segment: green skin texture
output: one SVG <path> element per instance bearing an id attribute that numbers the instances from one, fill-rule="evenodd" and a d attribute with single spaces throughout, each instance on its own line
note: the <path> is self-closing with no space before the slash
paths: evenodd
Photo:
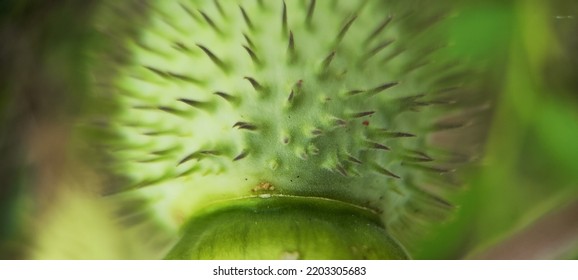
<path id="1" fill-rule="evenodd" d="M 269 198 L 252 198 L 228 202 L 227 206 L 209 208 L 196 215 L 184 229 L 184 235 L 167 256 L 165 259 L 329 259 L 408 259 L 407 254 L 399 244 L 387 234 L 381 223 L 374 214 L 366 210 L 339 202 L 312 198 L 296 197 L 271 197 Z"/>
<path id="2" fill-rule="evenodd" d="M 432 161 L 438 152 L 428 144 L 427 134 L 444 110 L 432 105 L 445 98 L 443 77 L 453 74 L 444 60 L 437 57 L 426 36 L 411 33 L 395 15 L 403 19 L 403 10 L 396 10 L 386 1 L 317 1 L 313 10 L 309 1 L 200 1 L 151 1 L 146 21 L 136 35 L 112 38 L 131 55 L 124 63 L 111 63 L 104 54 L 94 75 L 98 95 L 113 101 L 117 112 L 98 116 L 107 122 L 106 131 L 114 136 L 104 141 L 110 158 L 109 171 L 124 179 L 129 195 L 154 201 L 152 212 L 165 227 L 177 230 L 191 216 L 198 217 L 182 232 L 183 238 L 168 258 L 277 258 L 283 250 L 304 249 L 298 256 L 312 258 L 406 258 L 405 253 L 389 235 L 401 236 L 409 223 L 436 217 L 451 206 L 420 187 L 440 181 L 437 175 L 445 171 Z M 245 206 L 223 210 L 206 218 L 198 215 L 215 202 L 262 195 L 279 196 L 272 201 L 280 208 L 268 208 L 265 202 L 249 202 Z M 365 208 L 374 216 L 367 226 L 351 216 L 329 214 L 342 209 L 338 201 Z M 308 207 L 284 211 L 282 196 L 324 198 L 336 202 L 334 207 L 310 198 Z M 210 239 L 199 237 L 203 230 L 235 237 L 236 227 L 243 228 L 248 239 L 258 238 L 244 245 L 219 237 Z M 383 248 L 366 253 L 352 252 L 356 233 L 363 242 L 358 246 Z M 257 241 L 262 230 L 269 239 L 265 248 Z M 348 246 L 337 246 L 341 241 L 332 236 L 342 236 L 353 243 Z M 313 237 L 301 244 L 295 243 L 296 238 L 304 234 Z M 102 33 L 114 33 L 116 26 L 102 25 Z M 317 256 L 312 245 L 327 242 Z M 256 229 L 249 228 L 250 220 L 265 225 Z M 275 247 L 270 244 L 289 244 L 291 248 Z M 306 208 L 315 213 L 309 221 Z M 113 79 L 102 73 L 115 72 Z M 289 231 L 289 242 L 282 238 Z M 222 248 L 237 248 L 230 252 Z"/>

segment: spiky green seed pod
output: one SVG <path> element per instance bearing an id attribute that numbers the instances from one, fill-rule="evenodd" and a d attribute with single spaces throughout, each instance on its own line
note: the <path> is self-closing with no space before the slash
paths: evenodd
<path id="1" fill-rule="evenodd" d="M 437 41 L 430 27 L 437 20 L 434 15 L 412 14 L 409 5 L 386 1 L 153 1 L 149 3 L 126 4 L 114 13 L 104 12 L 96 21 L 98 28 L 112 38 L 107 52 L 96 52 L 94 75 L 97 100 L 116 109 L 97 116 L 108 137 L 98 139 L 109 156 L 108 170 L 120 179 L 123 190 L 157 202 L 154 212 L 169 227 L 177 228 L 194 216 L 168 258 L 278 258 L 285 252 L 295 252 L 299 258 L 406 258 L 404 251 L 391 236 L 402 239 L 407 225 L 438 217 L 451 206 L 437 196 L 435 186 L 450 169 L 443 159 L 449 156 L 433 146 L 428 137 L 432 131 L 457 126 L 440 120 L 456 102 L 454 95 L 459 84 L 459 71 L 438 52 L 444 41 Z M 118 25 L 124 12 L 137 10 L 133 25 Z"/>

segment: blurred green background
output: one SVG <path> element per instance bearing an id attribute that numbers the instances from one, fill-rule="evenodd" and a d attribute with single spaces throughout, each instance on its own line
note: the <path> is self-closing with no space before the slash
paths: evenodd
<path id="1" fill-rule="evenodd" d="M 463 1 L 455 0 L 446 5 L 450 15 L 443 25 L 452 43 L 451 54 L 477 71 L 476 83 L 492 102 L 488 134 L 482 142 L 484 153 L 473 166 L 467 168 L 463 186 L 451 193 L 450 201 L 459 207 L 447 221 L 435 225 L 410 247 L 415 259 L 578 259 L 578 115 L 578 0 L 486 0 Z M 89 26 L 95 1 L 0 1 L 0 169 L 0 259 L 56 258 L 156 258 L 154 251 L 159 245 L 152 241 L 144 241 L 125 231 L 114 222 L 114 211 L 99 211 L 107 204 L 90 200 L 99 182 L 88 171 L 80 182 L 68 178 L 61 166 L 74 166 L 79 174 L 85 172 L 72 156 L 78 144 L 68 140 L 75 119 L 85 109 L 86 70 L 91 64 L 82 56 L 95 35 Z M 56 252 L 62 244 L 66 244 L 66 252 Z M 90 226 L 78 221 L 91 221 Z M 426 1 L 421 9 L 428 9 Z"/>

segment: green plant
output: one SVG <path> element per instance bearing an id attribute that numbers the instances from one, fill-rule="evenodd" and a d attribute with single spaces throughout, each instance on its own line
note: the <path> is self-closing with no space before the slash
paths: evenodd
<path id="1" fill-rule="evenodd" d="M 410 4 L 391 1 L 240 1 L 234 4 L 216 1 L 173 2 L 155 1 L 145 4 L 135 2 L 104 6 L 95 22 L 100 31 L 109 36 L 95 53 L 93 70 L 96 110 L 115 108 L 113 112 L 97 112 L 93 117 L 102 129 L 94 141 L 101 145 L 109 164 L 106 168 L 117 181 L 115 189 L 149 201 L 157 201 L 151 212 L 166 228 L 178 229 L 189 219 L 183 238 L 168 257 L 187 258 L 277 258 L 294 251 L 301 258 L 405 258 L 405 252 L 395 240 L 408 241 L 413 229 L 440 218 L 452 207 L 440 197 L 459 156 L 432 142 L 432 132 L 459 127 L 466 123 L 460 118 L 445 118 L 466 105 L 464 70 L 444 53 L 445 40 L 435 28 L 444 15 L 434 10 L 414 16 Z M 324 240 L 334 235 L 349 241 L 344 244 L 329 243 L 310 249 L 312 240 Z M 244 238 L 261 236 L 262 242 L 249 242 L 230 253 L 233 244 Z M 286 243 L 277 238 L 275 231 L 294 229 Z M 130 25 L 122 24 L 119 15 L 133 9 Z M 213 237 L 220 235 L 231 237 L 230 243 Z M 368 221 L 348 228 L 348 221 Z M 307 241 L 295 241 L 304 235 L 312 235 Z"/>

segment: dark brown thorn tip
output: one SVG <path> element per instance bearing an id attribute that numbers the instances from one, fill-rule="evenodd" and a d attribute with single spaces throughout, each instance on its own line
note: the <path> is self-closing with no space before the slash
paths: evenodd
<path id="1" fill-rule="evenodd" d="M 227 70 L 227 67 L 225 63 L 220 59 L 212 52 L 207 48 L 204 46 L 200 44 L 195 44 L 200 48 L 201 48 L 206 55 L 221 69 L 223 70 Z"/>
<path id="2" fill-rule="evenodd" d="M 339 33 L 337 37 L 337 42 L 340 42 L 346 34 L 349 29 L 353 23 L 357 18 L 357 15 L 354 15 L 342 28 Z"/>
<path id="3" fill-rule="evenodd" d="M 422 170 L 435 173 L 442 174 L 453 172 L 456 170 L 454 169 L 448 169 L 439 167 L 431 166 L 427 166 L 420 164 L 410 163 L 406 162 L 402 162 L 402 165 L 408 166 L 421 169 Z"/>
<path id="4" fill-rule="evenodd" d="M 263 86 L 253 78 L 251 77 L 244 77 L 244 79 L 248 80 L 250 82 L 254 89 L 258 91 L 262 91 L 263 90 Z"/>
<path id="5" fill-rule="evenodd" d="M 192 51 L 191 49 L 187 47 L 184 43 L 180 42 L 175 42 L 172 47 L 177 50 L 182 51 L 187 53 L 191 53 Z"/>
<path id="6" fill-rule="evenodd" d="M 196 108 L 203 109 L 207 108 L 208 103 L 206 102 L 202 102 L 194 100 L 182 98 L 180 99 L 177 100 L 181 102 L 182 102 L 192 107 Z"/>
<path id="7" fill-rule="evenodd" d="M 233 161 L 237 161 L 242 159 L 246 157 L 249 154 L 247 150 L 243 150 L 242 152 L 233 159 Z"/>
<path id="8" fill-rule="evenodd" d="M 292 89 L 288 98 L 288 102 L 290 102 L 290 104 L 293 100 L 294 96 L 294 92 Z"/>
<path id="9" fill-rule="evenodd" d="M 183 112 L 173 108 L 171 108 L 167 106 L 159 106 L 156 108 L 164 112 L 165 112 L 179 116 L 183 115 Z"/>
<path id="10" fill-rule="evenodd" d="M 382 32 L 385 27 L 392 21 L 393 17 L 393 16 L 390 15 L 368 36 L 365 41 L 365 44 L 367 44 L 372 40 L 378 36 L 380 32 Z"/>
<path id="11" fill-rule="evenodd" d="M 166 74 L 173 78 L 188 82 L 195 84 L 200 84 L 203 82 L 199 80 L 189 76 L 184 75 L 171 72 L 167 72 Z"/>
<path id="12" fill-rule="evenodd" d="M 349 156 L 348 154 L 347 159 L 350 161 L 357 164 L 362 164 L 364 163 L 360 160 L 350 155 Z"/>
<path id="13" fill-rule="evenodd" d="M 183 163 L 189 161 L 193 159 L 199 159 L 199 160 L 207 156 L 218 156 L 219 154 L 219 152 L 210 150 L 204 150 L 200 151 L 197 151 L 192 153 L 188 155 L 180 161 L 177 165 L 177 166 L 182 164 Z"/>
<path id="14" fill-rule="evenodd" d="M 396 40 L 391 39 L 383 42 L 377 46 L 366 53 L 362 59 L 362 61 L 365 61 L 369 59 L 374 56 L 382 50 L 386 48 L 388 46 L 392 44 Z"/>
<path id="15" fill-rule="evenodd" d="M 233 125 L 233 128 L 242 129 L 253 131 L 257 129 L 257 127 L 253 124 L 245 122 L 238 122 Z"/>
<path id="16" fill-rule="evenodd" d="M 330 65 L 334 58 L 336 52 L 334 51 L 332 51 L 323 61 L 322 63 L 323 71 L 327 71 Z"/>
<path id="17" fill-rule="evenodd" d="M 195 158 L 198 158 L 198 154 L 199 153 L 196 152 L 192 153 L 187 156 L 180 161 L 178 162 L 177 166 L 181 165 L 182 164 Z"/>
<path id="18" fill-rule="evenodd" d="M 367 116 L 370 116 L 374 114 L 376 112 L 374 111 L 366 111 L 368 112 L 363 112 L 355 113 L 350 116 L 353 118 L 359 118 Z"/>
<path id="19" fill-rule="evenodd" d="M 215 94 L 230 102 L 232 102 L 236 101 L 236 97 L 233 96 L 224 92 L 218 91 L 217 91 L 213 93 Z"/>
<path id="20" fill-rule="evenodd" d="M 362 90 L 350 90 L 352 91 L 348 91 L 346 94 L 350 96 L 357 95 L 361 93 L 362 93 L 366 92 Z"/>
<path id="21" fill-rule="evenodd" d="M 169 77 L 168 76 L 167 72 L 150 66 L 144 66 L 146 69 L 161 77 L 165 78 Z"/>
<path id="22" fill-rule="evenodd" d="M 199 12 L 207 23 L 214 29 L 217 33 L 222 34 L 222 32 L 210 17 L 205 13 L 203 11 L 199 10 Z"/>
<path id="23" fill-rule="evenodd" d="M 396 179 L 400 179 L 400 177 L 392 172 L 381 166 L 377 164 L 374 165 L 375 169 L 375 170 L 384 175 L 395 178 Z"/>
<path id="24" fill-rule="evenodd" d="M 244 20 L 247 25 L 247 27 L 251 30 L 255 29 L 254 28 L 254 26 L 250 18 L 243 7 L 241 6 L 239 6 L 240 9 Z"/>
<path id="25" fill-rule="evenodd" d="M 316 2 L 316 0 L 310 0 L 310 2 L 308 8 L 306 20 L 306 25 L 310 27 L 312 23 L 312 20 L 315 8 Z"/>
<path id="26" fill-rule="evenodd" d="M 214 0 L 214 3 L 220 15 L 225 18 L 227 17 L 219 1 L 220 0 Z"/>
<path id="27" fill-rule="evenodd" d="M 390 148 L 382 144 L 374 142 L 368 141 L 369 147 L 373 149 L 377 149 L 389 151 L 390 149 Z"/>
<path id="28" fill-rule="evenodd" d="M 414 162 L 430 162 L 434 160 L 430 158 L 421 157 L 417 157 L 407 156 L 403 158 L 407 161 Z"/>
<path id="29" fill-rule="evenodd" d="M 409 137 L 416 137 L 416 135 L 408 133 L 398 132 L 391 132 L 389 135 L 389 136 L 394 138 Z"/>
<path id="30" fill-rule="evenodd" d="M 200 20 L 197 15 L 196 15 L 187 7 L 181 3 L 179 3 L 179 6 L 192 18 L 196 21 L 199 22 Z"/>
<path id="31" fill-rule="evenodd" d="M 385 83 L 375 88 L 368 90 L 368 94 L 373 95 L 381 92 L 385 90 L 393 87 L 399 84 L 399 82 L 388 82 L 390 83 Z"/>
<path id="32" fill-rule="evenodd" d="M 285 1 L 283 1 L 282 19 L 282 31 L 284 35 L 287 34 L 288 29 L 287 24 L 287 9 Z"/>
<path id="33" fill-rule="evenodd" d="M 336 118 L 335 120 L 334 118 L 334 122 L 335 126 L 345 126 L 347 125 L 347 121 L 344 121 L 346 120 Z"/>
<path id="34" fill-rule="evenodd" d="M 251 58 L 254 64 L 258 66 L 261 65 L 261 62 L 255 53 L 251 48 L 247 46 L 243 46 L 243 47 L 247 52 Z"/>
<path id="35" fill-rule="evenodd" d="M 253 42 L 249 37 L 247 34 L 243 33 L 243 35 L 249 46 L 250 47 L 253 49 L 255 49 L 255 46 Z"/>
<path id="36" fill-rule="evenodd" d="M 340 163 L 336 165 L 336 170 L 343 176 L 348 177 L 349 175 L 347 171 L 341 163 Z"/>
<path id="37" fill-rule="evenodd" d="M 295 46 L 293 32 L 291 31 L 290 30 L 289 35 L 288 49 L 289 59 L 290 61 L 294 61 L 296 57 Z"/>

